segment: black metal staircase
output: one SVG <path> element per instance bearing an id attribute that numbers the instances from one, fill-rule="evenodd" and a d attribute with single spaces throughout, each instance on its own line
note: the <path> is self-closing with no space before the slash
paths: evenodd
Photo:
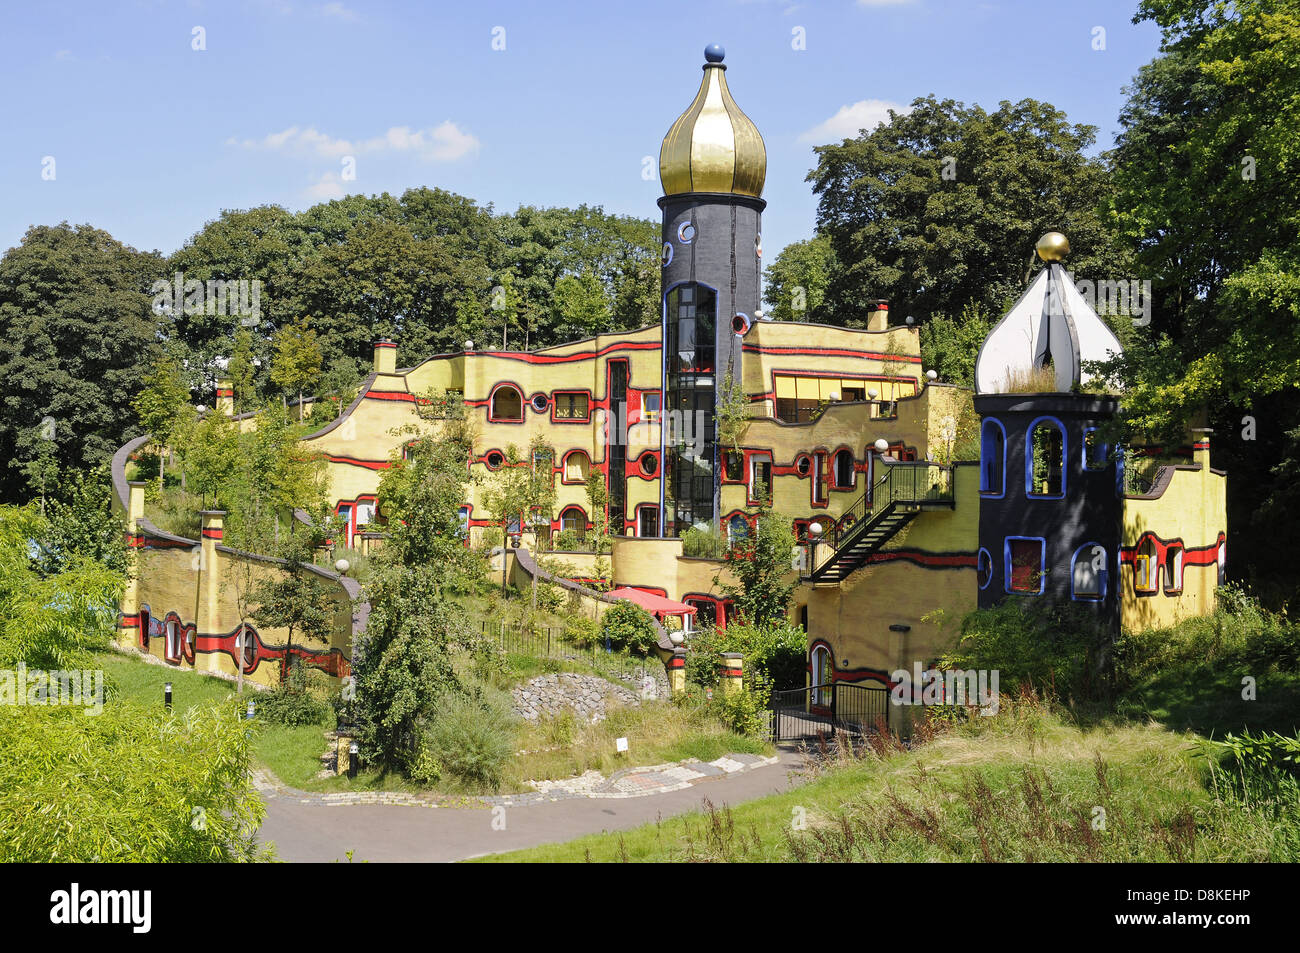
<path id="1" fill-rule="evenodd" d="M 838 583 L 862 565 L 923 510 L 955 507 L 952 468 L 935 464 L 903 462 L 895 464 L 825 532 L 820 540 L 812 541 L 811 570 L 803 577 L 815 584 Z"/>

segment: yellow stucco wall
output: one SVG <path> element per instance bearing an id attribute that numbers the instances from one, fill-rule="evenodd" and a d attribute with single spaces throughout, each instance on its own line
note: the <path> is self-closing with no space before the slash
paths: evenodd
<path id="1" fill-rule="evenodd" d="M 1121 552 L 1121 626 L 1131 630 L 1174 624 L 1182 619 L 1212 612 L 1217 602 L 1219 544 L 1227 536 L 1226 476 L 1209 468 L 1209 446 L 1196 450 L 1193 465 L 1168 467 L 1168 482 L 1154 498 L 1126 497 L 1124 501 Z M 1161 566 L 1155 593 L 1138 591 L 1134 554 L 1148 537 L 1152 539 L 1152 549 Z M 1179 542 L 1183 545 L 1182 591 L 1170 590 L 1163 560 L 1167 544 Z"/>

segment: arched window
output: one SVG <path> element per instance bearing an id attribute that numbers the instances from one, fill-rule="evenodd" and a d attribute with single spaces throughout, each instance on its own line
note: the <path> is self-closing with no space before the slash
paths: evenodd
<path id="1" fill-rule="evenodd" d="M 980 548 L 977 559 L 977 581 L 978 585 L 981 590 L 986 589 L 991 582 L 993 571 L 992 559 L 991 555 L 987 549 Z"/>
<path id="2" fill-rule="evenodd" d="M 1006 461 L 1006 437 L 1004 429 L 998 420 L 990 418 L 983 422 L 981 430 L 981 473 L 980 493 L 1000 497 L 1004 494 L 1005 465 Z"/>
<path id="3" fill-rule="evenodd" d="M 1108 586 L 1108 557 L 1105 548 L 1096 543 L 1086 543 L 1075 552 L 1072 559 L 1072 599 L 1084 601 L 1100 601 L 1105 599 Z"/>
<path id="4" fill-rule="evenodd" d="M 1226 541 L 1221 541 L 1218 543 L 1216 560 L 1217 570 L 1217 583 L 1220 587 L 1226 584 Z"/>
<path id="5" fill-rule="evenodd" d="M 852 452 L 846 449 L 840 449 L 833 457 L 833 470 L 836 489 L 853 489 L 855 485 L 855 477 L 854 462 Z"/>
<path id="6" fill-rule="evenodd" d="M 1031 497 L 1054 499 L 1063 498 L 1065 490 L 1066 441 L 1063 425 L 1054 418 L 1038 418 L 1030 425 L 1026 454 L 1026 494 Z"/>
<path id="7" fill-rule="evenodd" d="M 1152 593 L 1157 591 L 1157 585 L 1159 569 L 1158 552 L 1154 539 L 1149 536 L 1142 540 L 1135 553 L 1134 564 L 1135 571 L 1134 586 L 1136 591 L 1144 593 Z"/>
<path id="8" fill-rule="evenodd" d="M 490 421 L 518 422 L 523 420 L 523 400 L 521 392 L 512 385 L 500 385 L 492 394 L 490 410 Z"/>
<path id="9" fill-rule="evenodd" d="M 570 506 L 563 510 L 560 515 L 561 531 L 575 533 L 579 539 L 585 538 L 587 519 L 585 511 L 577 506 Z"/>
<path id="10" fill-rule="evenodd" d="M 578 450 L 568 452 L 564 459 L 564 481 L 569 482 L 585 482 L 589 473 L 590 459 L 586 452 Z"/>
<path id="11" fill-rule="evenodd" d="M 812 649 L 810 670 L 813 689 L 811 702 L 815 705 L 822 706 L 829 706 L 831 702 L 831 685 L 833 677 L 833 665 L 829 649 L 822 644 Z"/>
<path id="12" fill-rule="evenodd" d="M 1176 594 L 1181 592 L 1183 585 L 1183 562 L 1184 548 L 1181 543 L 1172 543 L 1166 548 L 1164 563 L 1164 589 L 1166 593 Z"/>
<path id="13" fill-rule="evenodd" d="M 728 542 L 733 545 L 742 541 L 748 537 L 749 533 L 749 524 L 743 515 L 736 513 L 731 516 L 728 522 Z"/>

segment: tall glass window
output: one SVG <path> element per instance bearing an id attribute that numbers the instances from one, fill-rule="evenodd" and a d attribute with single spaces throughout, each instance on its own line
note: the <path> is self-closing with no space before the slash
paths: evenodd
<path id="1" fill-rule="evenodd" d="M 715 431 L 716 364 L 715 360 L 716 293 L 699 284 L 684 284 L 671 289 L 666 296 L 665 389 L 665 409 L 671 416 L 666 422 L 665 510 L 666 536 L 681 536 L 694 525 L 712 529 L 716 519 L 713 508 L 717 470 Z"/>

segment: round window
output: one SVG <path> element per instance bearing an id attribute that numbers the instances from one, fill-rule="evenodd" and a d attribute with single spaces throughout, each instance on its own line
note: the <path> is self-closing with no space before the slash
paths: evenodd
<path id="1" fill-rule="evenodd" d="M 492 451 L 487 454 L 485 461 L 488 468 L 493 470 L 500 469 L 504 462 L 504 456 L 498 451 Z"/>
<path id="2" fill-rule="evenodd" d="M 666 267 L 670 265 L 673 259 L 673 248 L 670 242 L 665 242 L 662 249 L 661 258 L 662 266 Z"/>
<path id="3" fill-rule="evenodd" d="M 977 581 L 978 585 L 981 590 L 987 588 L 992 579 L 992 561 L 991 556 L 988 550 L 981 548 L 978 555 L 977 564 Z"/>
<path id="4" fill-rule="evenodd" d="M 548 398 L 543 394 L 537 394 L 532 398 L 531 403 L 534 410 L 540 413 L 545 411 L 548 405 Z"/>
<path id="5" fill-rule="evenodd" d="M 734 316 L 732 323 L 733 332 L 738 335 L 742 335 L 746 333 L 749 328 L 749 320 L 746 315 L 739 313 Z"/>
<path id="6" fill-rule="evenodd" d="M 696 229 L 692 222 L 687 221 L 680 225 L 677 233 L 679 242 L 683 244 L 690 244 L 696 235 Z"/>
<path id="7" fill-rule="evenodd" d="M 796 466 L 797 472 L 802 476 L 807 476 L 811 469 L 811 461 L 809 457 L 805 456 L 802 456 L 797 459 Z"/>
<path id="8" fill-rule="evenodd" d="M 762 257 L 762 240 L 761 233 L 755 235 L 755 250 L 758 257 Z"/>
<path id="9" fill-rule="evenodd" d="M 640 469 L 643 474 L 648 477 L 653 477 L 657 471 L 657 461 L 654 454 L 647 452 L 641 456 L 639 463 Z"/>

